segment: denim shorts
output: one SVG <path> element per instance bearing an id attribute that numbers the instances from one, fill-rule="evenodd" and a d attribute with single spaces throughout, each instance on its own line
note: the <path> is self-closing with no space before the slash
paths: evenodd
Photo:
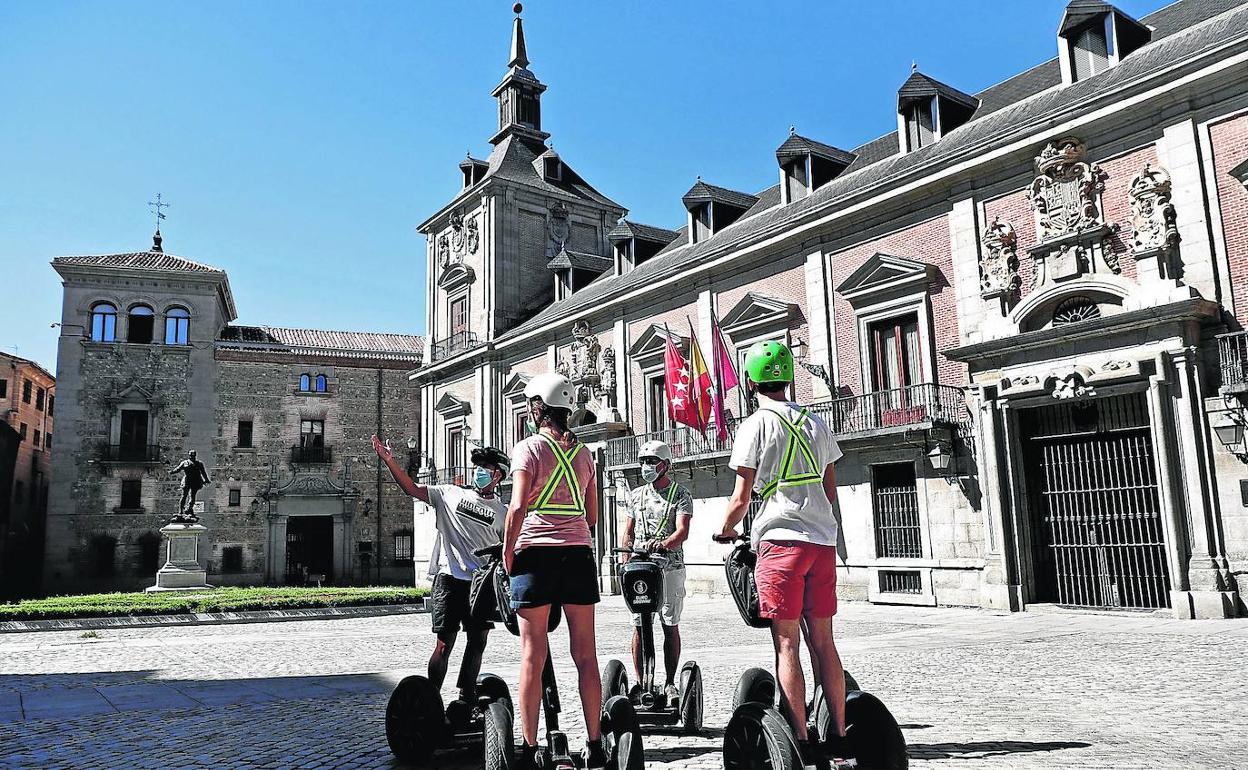
<path id="1" fill-rule="evenodd" d="M 530 546 L 515 554 L 511 574 L 511 604 L 514 610 L 551 605 L 591 605 L 599 602 L 598 572 L 593 550 L 588 546 Z"/>

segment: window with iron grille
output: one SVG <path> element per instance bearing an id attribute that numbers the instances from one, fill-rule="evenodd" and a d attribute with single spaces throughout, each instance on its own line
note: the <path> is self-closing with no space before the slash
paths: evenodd
<path id="1" fill-rule="evenodd" d="M 233 488 L 228 490 L 228 507 L 241 507 L 241 489 L 237 488 Z"/>
<path id="2" fill-rule="evenodd" d="M 917 498 L 916 470 L 913 463 L 894 463 L 872 466 L 872 487 L 876 549 L 878 558 L 922 558 L 921 532 Z"/>
<path id="3" fill-rule="evenodd" d="M 887 570 L 878 571 L 880 593 L 921 594 L 922 590 L 921 574 L 917 571 Z"/>
<path id="4" fill-rule="evenodd" d="M 409 532 L 398 532 L 394 535 L 395 551 L 395 560 L 402 561 L 412 560 L 413 556 L 413 535 Z"/>
<path id="5" fill-rule="evenodd" d="M 253 420 L 239 420 L 237 426 L 237 448 L 251 448 L 253 444 Z"/>
<path id="6" fill-rule="evenodd" d="M 227 546 L 222 548 L 221 568 L 223 573 L 237 573 L 242 571 L 242 546 Z"/>
<path id="7" fill-rule="evenodd" d="M 33 384 L 31 380 L 27 379 L 23 381 L 22 401 L 27 404 L 31 403 Z"/>

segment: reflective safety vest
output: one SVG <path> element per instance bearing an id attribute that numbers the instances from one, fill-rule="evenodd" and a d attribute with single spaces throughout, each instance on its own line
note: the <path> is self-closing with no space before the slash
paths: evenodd
<path id="1" fill-rule="evenodd" d="M 777 412 L 771 412 L 783 425 L 788 435 L 787 443 L 779 469 L 779 475 L 761 488 L 758 495 L 766 500 L 780 488 L 794 487 L 822 482 L 822 469 L 818 467 L 815 455 L 806 437 L 798 428 L 809 416 L 809 409 L 802 409 L 795 422 L 791 422 Z M 799 452 L 809 470 L 804 473 L 793 473 L 794 462 Z"/>
<path id="2" fill-rule="evenodd" d="M 669 484 L 669 491 L 666 498 L 666 507 L 664 515 L 651 535 L 646 535 L 647 529 L 644 518 L 642 517 L 642 523 L 643 539 L 648 539 L 652 537 L 660 537 L 668 521 L 674 506 L 674 500 L 678 486 L 674 481 Z"/>
<path id="3" fill-rule="evenodd" d="M 535 503 L 527 509 L 527 513 L 560 516 L 585 516 L 586 511 L 582 493 L 574 470 L 573 461 L 585 445 L 580 443 L 570 450 L 564 451 L 558 443 L 544 434 L 538 434 L 547 444 L 556 458 L 556 468 L 547 480 Z M 566 481 L 570 493 L 571 503 L 552 503 L 551 500 L 561 481 Z"/>

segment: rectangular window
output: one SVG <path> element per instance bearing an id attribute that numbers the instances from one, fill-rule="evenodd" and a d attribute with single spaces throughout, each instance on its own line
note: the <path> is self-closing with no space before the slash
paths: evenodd
<path id="1" fill-rule="evenodd" d="M 462 428 L 458 426 L 449 430 L 447 436 L 447 462 L 448 470 L 451 470 L 458 476 L 463 474 L 463 470 L 466 465 L 465 450 L 465 443 Z M 450 483 L 461 483 L 457 480 L 452 479 Z"/>
<path id="2" fill-rule="evenodd" d="M 46 432 L 44 438 L 45 448 L 51 449 L 52 445 L 52 432 Z"/>
<path id="3" fill-rule="evenodd" d="M 27 404 L 31 403 L 32 397 L 33 384 L 31 380 L 25 379 L 23 383 L 22 402 Z"/>
<path id="4" fill-rule="evenodd" d="M 7 398 L 7 379 L 0 379 L 0 398 Z"/>
<path id="5" fill-rule="evenodd" d="M 48 404 L 48 408 L 47 412 L 50 417 L 54 415 L 55 395 L 49 395 Z M 0 396 L 4 395 L 0 391 Z"/>
<path id="6" fill-rule="evenodd" d="M 413 557 L 413 538 L 412 533 L 400 532 L 395 534 L 394 538 L 395 544 L 395 559 L 399 561 L 410 561 Z"/>
<path id="7" fill-rule="evenodd" d="M 223 546 L 222 553 L 221 568 L 223 573 L 237 573 L 242 571 L 242 546 Z"/>
<path id="8" fill-rule="evenodd" d="M 231 488 L 228 492 L 228 507 L 241 507 L 241 489 L 235 488 Z"/>
<path id="9" fill-rule="evenodd" d="M 908 147 L 911 151 L 930 145 L 934 142 L 936 124 L 935 119 L 937 107 L 937 97 L 933 97 L 929 100 L 922 100 L 912 103 L 906 110 L 906 119 Z"/>
<path id="10" fill-rule="evenodd" d="M 1075 81 L 1083 80 L 1108 69 L 1111 34 L 1108 30 L 1110 15 L 1106 15 L 1106 24 L 1091 24 L 1075 37 L 1071 50 L 1071 64 Z"/>
<path id="11" fill-rule="evenodd" d="M 25 423 L 20 423 L 19 428 L 19 441 L 25 441 L 27 437 L 28 431 L 28 425 Z"/>
<path id="12" fill-rule="evenodd" d="M 253 445 L 252 441 L 253 437 L 253 420 L 239 420 L 237 427 L 237 447 L 242 448 L 251 448 Z"/>
<path id="13" fill-rule="evenodd" d="M 873 389 L 877 391 L 892 390 L 919 384 L 922 379 L 921 352 L 917 315 L 909 314 L 898 318 L 872 324 L 870 328 L 871 333 Z"/>
<path id="14" fill-rule="evenodd" d="M 658 375 L 646 379 L 647 417 L 647 431 L 651 432 L 664 430 L 673 426 L 668 410 L 664 375 Z"/>
<path id="15" fill-rule="evenodd" d="M 453 337 L 457 335 L 465 334 L 468 330 L 467 297 L 461 297 L 451 302 L 450 308 L 450 333 Z"/>
<path id="16" fill-rule="evenodd" d="M 36 391 L 35 408 L 40 411 L 44 411 L 46 392 L 44 388 L 40 387 Z"/>
<path id="17" fill-rule="evenodd" d="M 919 571 L 897 570 L 882 570 L 878 572 L 879 580 L 879 593 L 922 594 L 922 580 Z"/>
<path id="18" fill-rule="evenodd" d="M 142 410 L 122 409 L 120 417 L 120 449 L 123 456 L 119 459 L 140 459 L 145 451 L 148 444 L 148 411 Z"/>
<path id="19" fill-rule="evenodd" d="M 518 409 L 513 413 L 513 445 L 528 437 L 529 433 L 529 424 L 530 414 L 528 408 Z"/>
<path id="20" fill-rule="evenodd" d="M 38 429 L 33 429 L 33 446 L 36 451 L 42 449 L 42 440 L 41 431 Z"/>
<path id="21" fill-rule="evenodd" d="M 877 558 L 922 558 L 922 552 L 915 463 L 895 463 L 871 466 L 874 524 Z"/>
<path id="22" fill-rule="evenodd" d="M 301 421 L 300 446 L 303 448 L 316 448 L 324 446 L 324 420 L 316 420 L 306 419 Z"/>
<path id="23" fill-rule="evenodd" d="M 119 508 L 127 510 L 135 510 L 142 507 L 141 497 L 142 493 L 142 481 L 138 479 L 126 479 L 121 481 L 121 496 Z"/>

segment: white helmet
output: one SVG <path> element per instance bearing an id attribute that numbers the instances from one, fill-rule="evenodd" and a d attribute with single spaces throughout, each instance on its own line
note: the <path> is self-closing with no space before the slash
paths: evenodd
<path id="1" fill-rule="evenodd" d="M 648 457 L 656 458 L 661 461 L 671 462 L 672 456 L 670 448 L 665 442 L 657 440 L 653 440 L 642 444 L 638 453 L 638 459 L 643 460 Z"/>
<path id="2" fill-rule="evenodd" d="M 540 397 L 545 405 L 567 409 L 571 411 L 575 409 L 572 384 L 567 378 L 556 373 L 545 373 L 534 376 L 526 385 L 524 391 L 526 399 Z"/>

